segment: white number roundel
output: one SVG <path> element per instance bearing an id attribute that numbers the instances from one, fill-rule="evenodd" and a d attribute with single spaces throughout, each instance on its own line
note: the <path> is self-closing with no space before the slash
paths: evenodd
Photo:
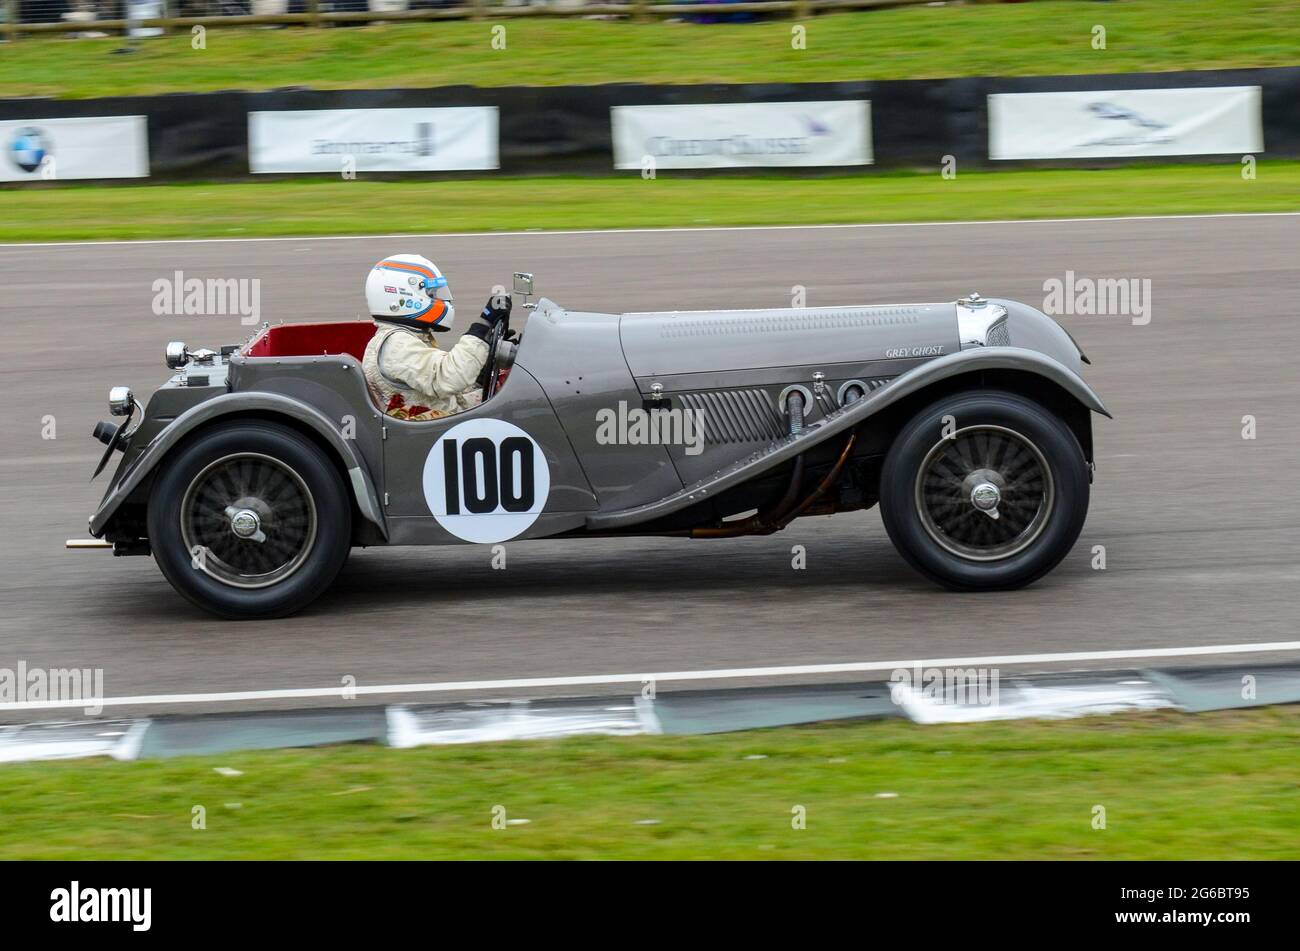
<path id="1" fill-rule="evenodd" d="M 523 429 L 501 420 L 486 418 L 463 421 L 449 429 L 433 446 L 424 464 L 423 487 L 427 504 L 440 525 L 456 537 L 475 543 L 495 543 L 514 538 L 531 526 L 546 504 L 550 487 L 548 466 L 542 449 Z"/>

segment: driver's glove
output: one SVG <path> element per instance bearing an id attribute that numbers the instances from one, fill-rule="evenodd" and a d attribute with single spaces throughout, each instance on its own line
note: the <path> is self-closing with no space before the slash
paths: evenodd
<path id="1" fill-rule="evenodd" d="M 500 323 L 508 318 L 511 312 L 512 299 L 509 294 L 491 296 L 480 314 L 467 330 L 466 333 L 486 340 L 487 334 Z"/>

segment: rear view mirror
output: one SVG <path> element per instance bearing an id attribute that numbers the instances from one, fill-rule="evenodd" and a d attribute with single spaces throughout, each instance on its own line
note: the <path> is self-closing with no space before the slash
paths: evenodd
<path id="1" fill-rule="evenodd" d="M 513 292 L 526 298 L 532 295 L 534 286 L 534 277 L 532 273 L 524 272 L 515 272 L 513 276 Z"/>

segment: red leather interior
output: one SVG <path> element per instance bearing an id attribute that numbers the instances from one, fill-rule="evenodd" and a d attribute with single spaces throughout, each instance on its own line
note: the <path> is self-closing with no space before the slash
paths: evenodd
<path id="1" fill-rule="evenodd" d="M 363 359 L 365 348 L 376 330 L 373 321 L 355 321 L 285 324 L 270 327 L 247 345 L 243 352 L 247 357 L 277 357 L 326 355 L 331 354 L 350 355 L 359 361 Z"/>

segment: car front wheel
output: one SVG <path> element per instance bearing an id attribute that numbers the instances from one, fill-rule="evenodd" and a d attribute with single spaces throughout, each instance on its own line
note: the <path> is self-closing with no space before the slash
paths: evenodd
<path id="1" fill-rule="evenodd" d="M 1030 584 L 1055 567 L 1070 550 L 1082 529 L 1089 502 L 1089 468 L 1075 435 L 1059 418 L 1022 396 L 998 391 L 960 393 L 928 406 L 906 425 L 887 454 L 881 477 L 881 513 L 888 535 L 904 558 L 918 571 L 942 585 L 959 590 L 1009 589 Z"/>
<path id="2" fill-rule="evenodd" d="M 319 596 L 332 583 L 350 552 L 352 505 L 337 467 L 316 444 L 289 427 L 260 420 L 221 425 L 201 433 L 173 453 L 154 485 L 148 509 L 148 529 L 154 556 L 164 575 L 179 592 L 199 606 L 227 619 L 278 618 L 298 611 Z"/>

